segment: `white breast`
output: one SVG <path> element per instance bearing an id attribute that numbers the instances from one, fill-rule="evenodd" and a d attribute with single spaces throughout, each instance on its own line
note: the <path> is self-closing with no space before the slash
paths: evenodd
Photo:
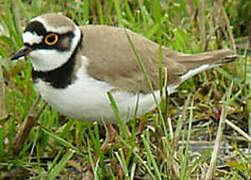
<path id="1" fill-rule="evenodd" d="M 107 94 L 108 91 L 110 91 L 115 100 L 117 105 L 119 109 L 120 114 L 124 121 L 129 120 L 134 114 L 135 108 L 138 101 L 138 106 L 137 115 L 140 115 L 144 113 L 153 109 L 156 105 L 152 94 L 137 94 L 125 92 L 117 91 L 111 91 L 115 89 L 115 88 L 107 83 L 105 82 L 99 81 L 89 76 L 86 71 L 85 64 L 87 63 L 87 59 L 84 56 L 82 66 L 77 73 L 77 79 L 75 82 L 64 89 L 58 89 L 54 88 L 44 81 L 40 80 L 35 85 L 38 90 L 42 96 L 51 106 L 64 115 L 80 120 L 95 121 L 116 122 L 115 116 L 110 104 Z M 159 102 L 160 100 L 159 91 L 156 91 L 155 94 Z"/>

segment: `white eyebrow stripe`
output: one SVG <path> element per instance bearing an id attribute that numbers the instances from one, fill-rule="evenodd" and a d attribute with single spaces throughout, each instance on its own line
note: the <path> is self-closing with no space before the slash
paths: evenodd
<path id="1" fill-rule="evenodd" d="M 72 32 L 73 31 L 71 27 L 64 26 L 56 28 L 48 25 L 47 24 L 46 29 L 47 31 L 56 32 L 60 34 L 64 34 L 70 32 Z"/>
<path id="2" fill-rule="evenodd" d="M 33 33 L 26 31 L 28 32 L 23 33 L 23 35 L 22 35 L 24 43 L 28 43 L 29 45 L 38 44 L 42 42 L 43 36 L 39 36 L 35 33 Z"/>

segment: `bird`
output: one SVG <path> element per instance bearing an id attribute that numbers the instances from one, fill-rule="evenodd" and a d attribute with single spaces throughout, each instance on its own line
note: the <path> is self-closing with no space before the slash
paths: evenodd
<path id="1" fill-rule="evenodd" d="M 27 25 L 22 35 L 23 43 L 23 47 L 12 56 L 10 60 L 19 60 L 29 55 L 32 66 L 32 77 L 35 87 L 45 101 L 62 115 L 79 120 L 94 122 L 116 123 L 117 120 L 109 98 L 108 93 L 113 97 L 122 120 L 126 122 L 135 116 L 140 116 L 145 113 L 154 109 L 161 100 L 159 73 L 159 56 L 161 51 L 163 71 L 165 75 L 164 84 L 166 90 L 168 94 L 172 94 L 184 81 L 201 72 L 233 61 L 238 57 L 232 50 L 228 49 L 216 50 L 194 54 L 186 54 L 175 51 L 168 47 L 162 46 L 160 52 L 160 45 L 150 40 L 143 36 L 125 28 L 106 25 L 90 25 L 78 26 L 69 18 L 63 15 L 54 13 L 47 13 L 34 18 Z M 144 69 L 141 67 L 139 62 L 141 62 Z M 150 80 L 152 88 L 149 87 Z"/>

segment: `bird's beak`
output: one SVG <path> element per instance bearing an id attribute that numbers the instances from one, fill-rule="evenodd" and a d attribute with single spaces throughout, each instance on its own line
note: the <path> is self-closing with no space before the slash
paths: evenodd
<path id="1" fill-rule="evenodd" d="M 22 58 L 23 57 L 25 57 L 29 55 L 29 54 L 33 49 L 31 47 L 23 46 L 20 50 L 11 57 L 11 60 L 18 60 Z"/>

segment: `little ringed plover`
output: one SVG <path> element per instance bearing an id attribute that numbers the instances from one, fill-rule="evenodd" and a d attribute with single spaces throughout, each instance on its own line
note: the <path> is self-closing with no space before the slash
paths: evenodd
<path id="1" fill-rule="evenodd" d="M 117 104 L 120 114 L 124 121 L 129 120 L 134 114 L 135 107 L 138 105 L 137 116 L 151 110 L 156 106 L 155 102 L 144 75 L 138 64 L 135 53 L 130 43 L 129 38 L 133 44 L 146 70 L 148 76 L 151 81 L 154 91 L 158 101 L 161 99 L 159 91 L 159 45 L 149 40 L 142 36 L 123 28 L 101 25 L 88 25 L 80 27 L 67 17 L 53 13 L 42 15 L 31 20 L 24 31 L 23 36 L 24 45 L 11 59 L 20 59 L 25 56 L 29 56 L 32 64 L 32 76 L 36 88 L 45 100 L 54 108 L 62 114 L 79 120 L 96 121 L 104 121 L 108 123 L 113 123 L 117 121 L 111 107 L 107 92 L 111 92 Z M 227 49 L 201 53 L 192 55 L 180 53 L 166 47 L 162 47 L 162 55 L 163 69 L 165 69 L 167 74 L 167 88 L 169 95 L 183 82 L 194 75 L 211 68 L 216 67 L 236 59 L 236 55 L 232 51 Z"/>

